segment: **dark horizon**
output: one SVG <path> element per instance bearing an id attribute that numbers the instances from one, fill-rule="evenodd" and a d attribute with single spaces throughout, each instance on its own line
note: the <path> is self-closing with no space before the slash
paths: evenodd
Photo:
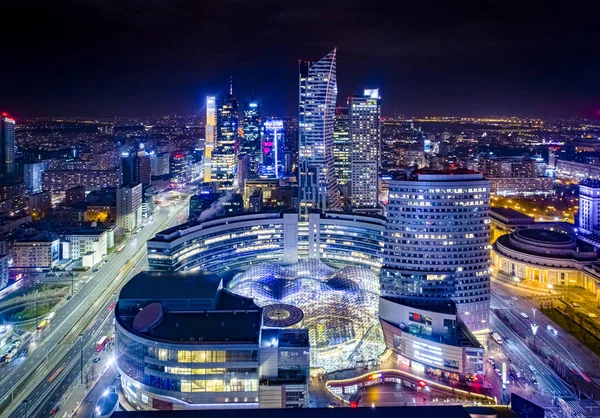
<path id="1" fill-rule="evenodd" d="M 309 1 L 285 6 L 276 1 L 264 0 L 249 3 L 233 0 L 202 4 L 191 1 L 90 0 L 78 1 L 68 0 L 59 8 L 44 2 L 33 8 L 15 0 L 3 7 L 6 24 L 0 31 L 6 41 L 0 75 L 4 81 L 0 94 L 0 108 L 19 118 L 81 115 L 92 117 L 198 114 L 203 110 L 205 95 L 227 95 L 230 74 L 234 81 L 234 94 L 241 104 L 253 95 L 262 103 L 264 115 L 291 116 L 296 115 L 298 81 L 297 64 L 299 59 L 317 60 L 337 46 L 338 105 L 344 105 L 346 97 L 369 87 L 381 90 L 383 116 L 476 116 L 495 115 L 539 117 L 550 116 L 600 116 L 600 82 L 596 74 L 600 64 L 595 17 L 600 10 L 596 2 L 571 8 L 557 2 L 522 2 L 464 1 L 457 4 L 436 1 L 379 6 L 374 2 L 350 1 L 342 3 Z"/>

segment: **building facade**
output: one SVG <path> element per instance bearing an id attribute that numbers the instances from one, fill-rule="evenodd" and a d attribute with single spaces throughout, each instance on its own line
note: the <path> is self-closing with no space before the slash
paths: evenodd
<path id="1" fill-rule="evenodd" d="M 270 119 L 264 122 L 262 138 L 262 162 L 259 171 L 260 178 L 271 178 L 278 179 L 283 173 L 284 139 L 284 130 L 283 121 L 278 119 Z"/>
<path id="2" fill-rule="evenodd" d="M 241 145 L 240 154 L 248 155 L 249 161 L 249 171 L 253 173 L 258 173 L 258 167 L 261 161 L 261 155 L 260 151 L 261 145 L 261 111 L 260 104 L 254 101 L 244 103 L 244 122 L 243 127 L 244 137 Z"/>
<path id="3" fill-rule="evenodd" d="M 43 172 L 42 179 L 42 186 L 44 191 L 63 192 L 69 189 L 80 186 L 84 186 L 87 191 L 99 190 L 105 188 L 113 188 L 120 187 L 122 183 L 122 175 L 121 168 L 117 170 L 104 171 L 102 170 L 48 170 Z"/>
<path id="4" fill-rule="evenodd" d="M 357 265 L 369 268 L 378 274 L 382 264 L 383 234 L 385 227 L 385 220 L 381 217 L 358 215 L 343 213 L 311 213 L 306 221 L 299 221 L 296 213 L 267 212 L 217 218 L 203 222 L 186 224 L 162 231 L 147 243 L 149 264 L 152 269 L 167 271 L 206 270 L 216 272 L 248 268 L 252 265 L 268 261 L 290 263 L 309 258 L 318 259 L 334 266 Z"/>
<path id="5" fill-rule="evenodd" d="M 0 115 L 0 179 L 8 179 L 12 177 L 16 174 L 16 170 L 15 153 L 16 149 L 15 140 L 15 120 L 9 117 L 5 114 Z"/>
<path id="6" fill-rule="evenodd" d="M 116 206 L 117 214 L 116 219 L 117 227 L 123 232 L 131 232 L 141 225 L 142 219 L 142 185 L 140 184 L 128 186 L 117 189 L 116 194 Z"/>
<path id="7" fill-rule="evenodd" d="M 315 209 L 324 213 L 326 209 L 339 210 L 341 206 L 340 198 L 335 173 L 333 149 L 333 142 L 334 120 L 337 95 L 336 64 L 336 51 L 335 49 L 317 62 L 301 61 L 299 65 L 299 186 L 300 211 L 306 216 L 310 210 Z"/>
<path id="8" fill-rule="evenodd" d="M 456 304 L 459 317 L 473 332 L 488 329 L 490 298 L 490 184 L 481 174 L 470 172 L 434 172 L 417 174 L 409 180 L 390 180 L 388 211 L 385 239 L 384 267 L 381 275 L 382 295 L 391 297 L 404 296 L 418 303 L 440 304 L 451 298 Z"/>
<path id="9" fill-rule="evenodd" d="M 38 193 L 42 191 L 42 175 L 44 171 L 48 169 L 48 160 L 39 161 L 30 163 L 24 163 L 23 170 L 25 186 L 28 193 Z"/>
<path id="10" fill-rule="evenodd" d="M 43 234 L 29 239 L 18 240 L 13 243 L 13 268 L 20 269 L 39 269 L 50 270 L 59 260 L 60 256 L 59 252 L 60 248 L 60 240 L 54 239 Z"/>
<path id="11" fill-rule="evenodd" d="M 348 107 L 337 107 L 335 111 L 333 140 L 334 144 L 334 163 L 336 176 L 339 186 L 344 186 L 349 184 L 351 171 L 350 166 L 350 136 L 349 115 L 349 111 Z"/>
<path id="12" fill-rule="evenodd" d="M 251 299 L 237 296 L 225 290 L 221 279 L 209 273 L 172 273 L 143 272 L 134 277 L 121 290 L 115 311 L 116 343 L 116 366 L 120 373 L 124 395 L 134 407 L 144 410 L 225 409 L 276 407 L 271 392 L 280 391 L 283 402 L 278 407 L 305 407 L 306 401 L 309 361 L 308 334 L 304 329 L 271 329 L 263 326 L 263 310 L 254 304 Z"/>
<path id="13" fill-rule="evenodd" d="M 600 234 L 600 180 L 587 179 L 580 182 L 579 187 L 579 231 L 584 234 Z"/>
<path id="14" fill-rule="evenodd" d="M 238 113 L 238 103 L 232 92 L 232 86 L 228 95 L 225 99 L 217 98 L 216 103 L 216 132 L 215 147 L 212 152 L 211 159 L 211 181 L 216 191 L 226 190 L 230 190 L 234 189 L 236 158 L 236 149 L 238 137 L 239 116 Z"/>
<path id="15" fill-rule="evenodd" d="M 349 110 L 350 140 L 351 182 L 350 197 L 353 210 L 366 212 L 376 210 L 378 203 L 378 176 L 380 164 L 381 138 L 380 120 L 381 116 L 381 101 L 378 89 L 365 89 L 362 96 L 351 96 Z"/>

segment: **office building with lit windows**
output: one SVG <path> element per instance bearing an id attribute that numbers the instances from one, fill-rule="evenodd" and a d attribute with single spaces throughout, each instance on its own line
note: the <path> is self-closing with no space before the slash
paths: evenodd
<path id="1" fill-rule="evenodd" d="M 230 190 L 234 189 L 236 160 L 236 144 L 238 137 L 239 116 L 238 113 L 238 103 L 232 92 L 232 87 L 231 85 L 229 94 L 225 99 L 217 98 L 216 103 L 216 132 L 215 145 L 211 155 L 211 181 L 215 191 Z"/>
<path id="2" fill-rule="evenodd" d="M 600 180 L 591 179 L 587 179 L 580 182 L 579 187 L 579 231 L 584 234 L 595 234 L 600 235 Z"/>
<path id="3" fill-rule="evenodd" d="M 296 322 L 279 320 L 281 308 L 260 308 L 250 299 L 235 295 L 224 288 L 220 277 L 208 272 L 178 273 L 142 272 L 130 280 L 121 290 L 115 312 L 115 357 L 125 397 L 136 408 L 142 410 L 219 409 L 272 407 L 306 407 L 310 360 L 310 352 L 307 330 L 299 328 L 290 329 Z"/>
<path id="4" fill-rule="evenodd" d="M 351 178 L 350 199 L 353 211 L 367 213 L 377 213 L 378 199 L 378 172 L 380 165 L 381 135 L 380 121 L 381 115 L 381 101 L 378 89 L 365 89 L 362 96 L 351 96 L 349 103 L 349 117 Z"/>
<path id="5" fill-rule="evenodd" d="M 3 113 L 0 117 L 0 179 L 4 180 L 13 177 L 16 173 L 15 150 L 16 152 L 15 143 L 15 120 L 11 118 L 6 114 Z"/>
<path id="6" fill-rule="evenodd" d="M 263 212 L 221 217 L 199 222 L 186 223 L 160 232 L 147 242 L 149 267 L 154 270 L 173 271 L 208 270 L 217 273 L 245 269 L 264 262 L 294 263 L 304 259 L 318 259 L 335 268 L 350 265 L 355 265 L 367 268 L 378 274 L 382 266 L 383 238 L 386 222 L 383 217 L 340 213 L 311 213 L 306 220 L 299 220 L 297 213 L 285 212 Z"/>
<path id="7" fill-rule="evenodd" d="M 336 65 L 336 48 L 317 62 L 307 61 L 300 61 L 299 66 L 299 186 L 300 212 L 306 216 L 313 208 L 324 213 L 327 209 L 336 210 L 342 208 L 335 174 L 333 147 L 334 122 L 337 94 Z"/>
<path id="8" fill-rule="evenodd" d="M 259 174 L 261 178 L 271 178 L 278 179 L 281 175 L 283 171 L 284 141 L 284 132 L 283 121 L 278 119 L 270 119 L 264 122 L 262 137 L 262 162 L 259 169 Z"/>
<path id="9" fill-rule="evenodd" d="M 384 264 L 380 278 L 382 296 L 393 297 L 402 296 L 413 303 L 426 304 L 444 304 L 449 298 L 455 302 L 458 316 L 473 332 L 488 329 L 490 303 L 490 184 L 480 173 L 465 171 L 416 172 L 405 180 L 391 180 L 389 186 L 389 198 L 385 240 Z"/>
<path id="10" fill-rule="evenodd" d="M 240 155 L 247 155 L 249 159 L 249 168 L 250 172 L 255 173 L 258 171 L 258 167 L 261 160 L 260 147 L 261 149 L 261 108 L 259 103 L 253 101 L 244 103 L 244 114 L 243 129 L 244 135 L 240 150 Z"/>

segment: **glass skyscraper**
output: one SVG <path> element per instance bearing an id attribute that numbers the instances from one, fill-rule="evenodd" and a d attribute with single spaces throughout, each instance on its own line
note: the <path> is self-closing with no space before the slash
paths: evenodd
<path id="1" fill-rule="evenodd" d="M 13 177 L 16 173 L 15 154 L 15 120 L 9 117 L 4 113 L 0 118 L 0 179 L 5 179 Z"/>
<path id="2" fill-rule="evenodd" d="M 244 123 L 243 127 L 244 135 L 243 141 L 241 145 L 240 154 L 245 154 L 249 156 L 250 170 L 252 173 L 256 173 L 261 160 L 260 147 L 260 133 L 261 117 L 260 104 L 254 101 L 244 103 Z"/>
<path id="3" fill-rule="evenodd" d="M 380 153 L 381 131 L 380 127 L 381 109 L 381 102 L 378 89 L 365 89 L 362 96 L 354 96 L 350 98 L 349 116 L 350 128 L 351 189 L 350 193 L 353 210 L 367 212 L 376 210 L 378 201 L 378 171 L 380 164 Z"/>
<path id="4" fill-rule="evenodd" d="M 337 210 L 341 209 L 340 199 L 334 168 L 333 142 L 334 120 L 337 95 L 336 66 L 336 48 L 317 62 L 303 61 L 299 62 L 299 185 L 300 213 L 306 215 L 314 208 L 324 213 L 326 209 Z"/>
<path id="5" fill-rule="evenodd" d="M 488 329 L 490 303 L 490 184 L 481 174 L 467 171 L 418 173 L 408 180 L 390 180 L 387 224 L 384 236 L 385 244 L 383 266 L 380 278 L 382 297 L 402 297 L 417 303 L 444 305 L 451 298 L 456 304 L 459 317 L 473 332 Z"/>
<path id="6" fill-rule="evenodd" d="M 283 121 L 279 119 L 271 119 L 264 122 L 262 145 L 262 162 L 259 173 L 260 177 L 269 178 L 279 178 L 282 172 L 282 166 L 284 151 L 284 129 Z"/>
<path id="7" fill-rule="evenodd" d="M 232 190 L 234 186 L 236 159 L 236 150 L 238 135 L 238 103 L 232 92 L 232 86 L 226 99 L 217 98 L 216 103 L 216 132 L 215 147 L 212 152 L 211 161 L 211 180 L 216 191 L 225 190 Z"/>

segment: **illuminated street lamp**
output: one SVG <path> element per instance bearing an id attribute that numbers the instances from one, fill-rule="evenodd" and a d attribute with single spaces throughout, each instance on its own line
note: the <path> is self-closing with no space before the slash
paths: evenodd
<path id="1" fill-rule="evenodd" d="M 553 284 L 548 284 L 547 286 L 550 294 L 552 294 Z"/>
<path id="2" fill-rule="evenodd" d="M 513 277 L 514 283 L 514 285 L 517 286 L 517 285 L 520 281 L 518 277 L 516 276 Z"/>
<path id="3" fill-rule="evenodd" d="M 531 328 L 533 335 L 533 345 L 535 349 L 535 338 L 539 327 L 535 322 L 535 317 L 536 309 L 534 308 L 532 308 L 533 314 L 533 323 L 531 324 Z"/>

